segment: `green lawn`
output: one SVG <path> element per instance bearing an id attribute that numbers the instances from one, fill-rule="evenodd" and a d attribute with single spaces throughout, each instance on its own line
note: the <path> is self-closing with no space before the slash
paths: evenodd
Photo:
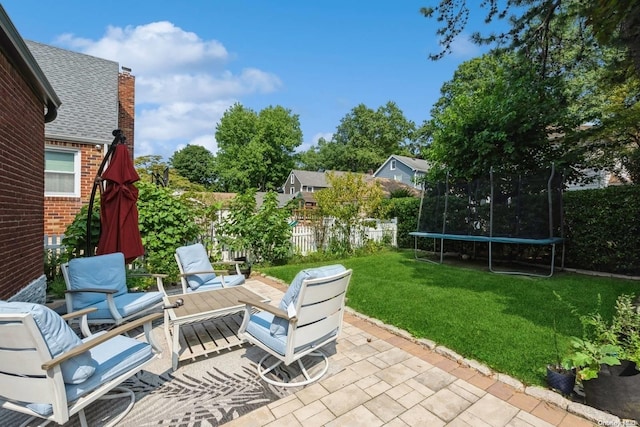
<path id="1" fill-rule="evenodd" d="M 554 317 L 556 322 L 560 347 L 565 348 L 571 335 L 581 335 L 580 322 L 555 295 L 555 291 L 585 314 L 598 308 L 598 294 L 602 300 L 603 316 L 610 318 L 616 297 L 623 293 L 637 295 L 640 291 L 640 282 L 587 276 L 569 273 L 557 273 L 551 278 L 533 278 L 525 276 L 501 275 L 482 270 L 427 263 L 414 260 L 412 251 L 390 251 L 364 257 L 355 257 L 337 261 L 259 268 L 262 273 L 290 282 L 298 271 L 304 268 L 335 263 L 339 263 L 354 270 L 346 304 L 359 312 L 406 330 L 416 337 L 427 338 L 447 347 L 468 358 L 477 360 L 499 372 L 506 373 L 528 384 L 545 385 L 545 365 L 555 361 L 554 336 Z"/>

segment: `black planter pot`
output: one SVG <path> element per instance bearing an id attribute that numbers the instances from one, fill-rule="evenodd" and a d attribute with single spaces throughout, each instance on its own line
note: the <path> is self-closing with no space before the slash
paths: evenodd
<path id="1" fill-rule="evenodd" d="M 591 379 L 583 382 L 586 403 L 590 406 L 609 412 L 619 417 L 632 420 L 640 421 L 640 371 L 638 371 L 634 362 L 623 360 L 620 365 L 614 366 L 602 365 L 597 378 Z"/>
<path id="2" fill-rule="evenodd" d="M 547 375 L 546 379 L 549 386 L 551 388 L 558 391 L 564 395 L 569 395 L 573 392 L 575 385 L 576 375 L 574 370 L 568 371 L 559 372 L 555 366 L 549 365 L 547 367 Z"/>

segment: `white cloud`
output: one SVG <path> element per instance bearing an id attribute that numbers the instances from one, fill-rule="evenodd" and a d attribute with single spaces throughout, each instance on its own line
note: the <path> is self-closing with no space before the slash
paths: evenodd
<path id="1" fill-rule="evenodd" d="M 216 124 L 225 112 L 237 100 L 231 99 L 227 99 L 204 103 L 197 103 L 179 102 L 163 104 L 156 107 L 140 110 L 136 116 L 136 155 L 143 155 L 163 153 L 167 158 L 174 152 L 190 143 L 201 145 L 208 149 L 214 154 L 217 150 L 217 145 L 215 141 L 215 130 Z"/>
<path id="2" fill-rule="evenodd" d="M 74 50 L 95 56 L 116 61 L 121 65 L 132 69 L 132 73 L 136 78 L 136 115 L 135 130 L 136 156 L 155 154 L 168 158 L 178 149 L 189 143 L 202 145 L 214 153 L 218 150 L 214 135 L 216 124 L 227 109 L 244 95 L 272 93 L 283 86 L 277 75 L 259 69 L 248 67 L 235 74 L 228 66 L 232 57 L 221 42 L 214 40 L 203 40 L 196 34 L 182 29 L 167 21 L 162 21 L 136 26 L 119 27 L 109 26 L 101 40 L 92 40 L 68 34 L 59 37 L 57 42 Z"/>
<path id="3" fill-rule="evenodd" d="M 459 58 L 470 58 L 475 57 L 481 55 L 482 50 L 479 46 L 472 42 L 469 34 L 462 32 L 455 38 L 451 44 L 451 53 L 454 57 Z"/>

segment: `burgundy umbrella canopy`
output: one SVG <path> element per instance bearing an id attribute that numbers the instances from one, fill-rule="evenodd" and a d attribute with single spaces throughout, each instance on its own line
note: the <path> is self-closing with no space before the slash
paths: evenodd
<path id="1" fill-rule="evenodd" d="M 100 215 L 101 229 L 96 254 L 104 254 L 122 252 L 127 263 L 144 254 L 144 250 L 140 234 L 138 222 L 138 212 L 137 208 L 138 190 L 133 184 L 140 179 L 133 165 L 126 145 L 122 143 L 116 145 L 106 170 L 101 175 L 104 185 L 104 189 L 101 194 Z"/>

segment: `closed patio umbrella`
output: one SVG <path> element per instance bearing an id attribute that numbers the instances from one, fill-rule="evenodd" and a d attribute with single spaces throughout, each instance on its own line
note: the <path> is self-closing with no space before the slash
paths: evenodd
<path id="1" fill-rule="evenodd" d="M 104 185 L 101 195 L 100 212 L 101 229 L 96 254 L 104 254 L 122 252 L 127 263 L 144 254 L 144 250 L 139 230 L 137 205 L 138 191 L 134 183 L 140 179 L 133 165 L 127 147 L 123 142 L 110 148 L 113 152 L 106 170 L 100 175 Z"/>

